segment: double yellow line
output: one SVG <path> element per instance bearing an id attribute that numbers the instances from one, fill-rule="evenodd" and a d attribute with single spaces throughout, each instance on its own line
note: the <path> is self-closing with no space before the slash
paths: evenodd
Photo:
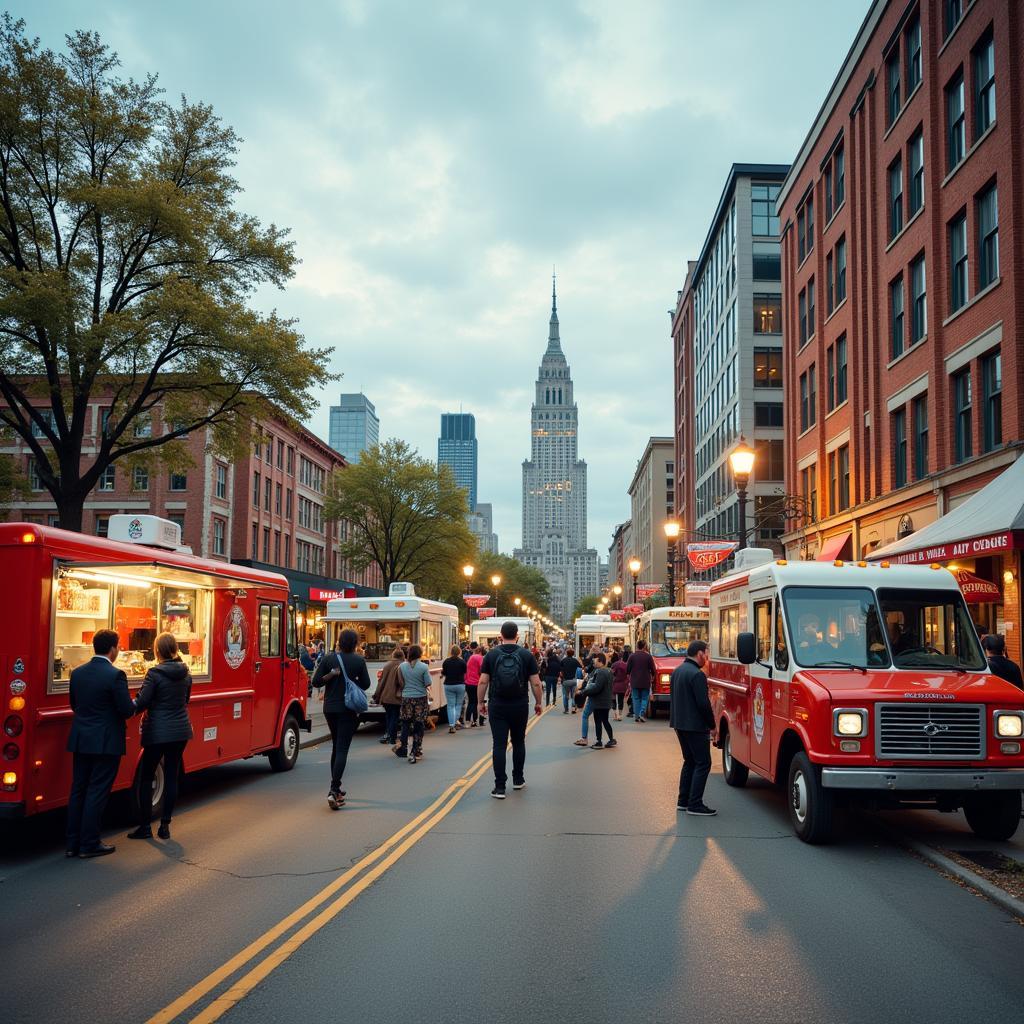
<path id="1" fill-rule="evenodd" d="M 476 761 L 465 774 L 454 782 L 426 809 L 322 890 L 148 1020 L 146 1024 L 170 1024 L 243 968 L 307 918 L 305 923 L 195 1016 L 191 1018 L 191 1024 L 211 1024 L 236 1005 L 317 932 L 333 919 L 400 859 L 436 825 L 446 817 L 475 783 L 487 772 L 492 759 L 490 752 Z M 528 724 L 527 733 L 535 726 L 542 716 L 537 716 Z M 329 904 L 313 917 L 309 916 L 325 903 Z"/>

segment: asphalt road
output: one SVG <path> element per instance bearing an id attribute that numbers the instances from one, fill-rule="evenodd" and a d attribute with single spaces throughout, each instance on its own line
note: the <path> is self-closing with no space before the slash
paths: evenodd
<path id="1" fill-rule="evenodd" d="M 720 817 L 697 820 L 674 811 L 679 747 L 663 723 L 621 723 L 618 748 L 598 752 L 571 746 L 580 719 L 555 713 L 540 720 L 529 736 L 528 787 L 502 802 L 490 799 L 490 775 L 468 785 L 466 772 L 487 752 L 489 735 L 429 733 L 424 761 L 412 767 L 377 744 L 378 730 L 359 731 L 346 777 L 350 803 L 336 814 L 326 807 L 326 746 L 306 749 L 294 772 L 273 776 L 262 759 L 216 768 L 192 779 L 174 822 L 172 842 L 128 842 L 111 829 L 116 855 L 90 862 L 64 861 L 60 814 L 4 829 L 1 868 L 3 1021 L 145 1021 L 179 999 L 173 1020 L 248 1022 L 279 1020 L 618 1022 L 625 1020 L 809 1022 L 1017 1020 L 1024 995 L 1024 926 L 890 843 L 868 815 L 848 817 L 834 846 L 811 848 L 791 836 L 781 793 L 758 781 L 741 791 L 726 788 L 716 768 L 706 797 Z M 333 883 L 333 890 L 276 935 L 273 927 Z M 234 957 L 236 962 L 194 1000 L 181 997 Z M 424 826 L 382 850 L 381 844 L 417 818 Z M 274 936 L 251 957 L 236 954 L 269 933 Z M 129 825 L 115 804 L 110 825 Z"/>

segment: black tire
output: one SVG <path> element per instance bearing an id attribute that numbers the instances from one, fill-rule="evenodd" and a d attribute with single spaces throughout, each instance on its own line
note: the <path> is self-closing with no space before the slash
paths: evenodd
<path id="1" fill-rule="evenodd" d="M 290 771 L 295 765 L 298 759 L 300 743 L 299 734 L 299 722 L 293 715 L 289 714 L 286 719 L 283 728 L 280 742 L 278 748 L 268 754 L 271 768 L 276 772 Z"/>
<path id="2" fill-rule="evenodd" d="M 155 820 L 159 816 L 162 809 L 164 790 L 164 774 L 163 761 L 161 761 L 156 768 L 149 801 L 149 821 Z M 141 792 L 141 760 L 136 771 L 130 791 L 130 808 L 133 819 L 141 822 L 144 812 L 144 802 Z"/>
<path id="3" fill-rule="evenodd" d="M 794 756 L 789 767 L 787 793 L 790 818 L 793 829 L 798 838 L 810 844 L 826 843 L 832 837 L 834 801 L 833 794 L 822 786 L 819 769 L 811 763 L 805 752 L 801 751 Z"/>
<path id="4" fill-rule="evenodd" d="M 964 813 L 971 830 L 979 837 L 988 840 L 1007 841 L 1014 835 L 1020 823 L 1021 811 L 1021 791 L 1012 790 L 992 793 L 976 794 L 967 797 L 964 802 Z"/>
<path id="5" fill-rule="evenodd" d="M 729 786 L 739 788 L 744 787 L 748 781 L 749 773 L 749 767 L 736 760 L 732 754 L 730 736 L 728 730 L 725 730 L 722 737 L 722 762 L 724 779 Z"/>

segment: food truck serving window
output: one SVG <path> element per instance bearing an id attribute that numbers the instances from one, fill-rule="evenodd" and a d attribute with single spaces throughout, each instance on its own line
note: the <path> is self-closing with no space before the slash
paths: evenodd
<path id="1" fill-rule="evenodd" d="M 110 570 L 60 567 L 55 574 L 53 590 L 53 656 L 49 692 L 66 692 L 71 671 L 93 657 L 92 638 L 99 629 L 114 629 L 120 637 L 117 667 L 124 670 L 131 681 L 139 683 L 155 659 L 153 643 L 158 633 L 169 632 L 176 636 L 182 658 L 195 677 L 209 673 L 209 637 L 212 606 L 212 589 L 185 579 L 158 581 L 128 568 L 114 566 Z"/>
<path id="2" fill-rule="evenodd" d="M 803 667 L 840 667 L 850 665 L 863 668 L 889 666 L 889 656 L 881 627 L 874 592 L 867 588 L 843 587 L 791 587 L 783 591 L 787 620 L 791 631 L 792 651 L 797 662 Z"/>

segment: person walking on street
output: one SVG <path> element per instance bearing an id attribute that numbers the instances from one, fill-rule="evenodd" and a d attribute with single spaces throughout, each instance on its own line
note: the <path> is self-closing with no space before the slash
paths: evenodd
<path id="1" fill-rule="evenodd" d="M 633 719 L 638 723 L 646 722 L 645 716 L 652 687 L 656 677 L 656 666 L 653 658 L 647 650 L 647 646 L 645 640 L 638 640 L 635 651 L 629 656 L 626 666 L 630 679 L 630 687 L 632 698 Z"/>
<path id="2" fill-rule="evenodd" d="M 1024 681 L 1020 668 L 1016 663 L 1006 656 L 1005 638 L 999 634 L 986 634 L 983 644 L 988 661 L 989 670 L 995 675 L 1009 682 L 1020 689 L 1024 689 Z"/>
<path id="3" fill-rule="evenodd" d="M 470 659 L 478 649 L 478 645 L 477 641 L 472 641 L 466 646 L 464 648 L 462 652 L 463 659 L 468 663 Z"/>
<path id="4" fill-rule="evenodd" d="M 395 754 L 400 757 L 408 756 L 409 764 L 415 764 L 422 755 L 422 747 L 425 725 L 430 709 L 430 697 L 431 677 L 427 666 L 422 660 L 422 649 L 417 643 L 408 648 L 407 659 L 401 666 L 403 681 L 403 698 L 400 712 L 401 730 L 399 746 L 395 748 Z M 410 733 L 412 737 L 412 749 L 408 744 Z"/>
<path id="5" fill-rule="evenodd" d="M 392 659 L 383 667 L 372 701 L 384 708 L 385 716 L 384 733 L 379 742 L 394 745 L 397 741 L 399 716 L 402 699 L 403 680 L 400 666 L 405 662 L 405 654 L 401 646 L 396 646 L 392 653 Z"/>
<path id="6" fill-rule="evenodd" d="M 577 673 L 582 670 L 582 666 L 570 650 L 561 660 L 560 671 L 562 682 L 563 714 L 569 714 L 571 706 L 571 714 L 576 714 L 577 710 L 574 698 L 577 682 Z"/>
<path id="7" fill-rule="evenodd" d="M 613 674 L 606 666 L 606 655 L 602 652 L 597 652 L 594 656 L 594 669 L 584 690 L 591 705 L 597 739 L 592 749 L 610 748 L 617 745 L 609 719 L 614 700 L 613 690 L 614 682 Z M 603 743 L 603 731 L 607 731 L 608 739 L 607 744 Z"/>
<path id="8" fill-rule="evenodd" d="M 614 717 L 616 721 L 621 721 L 624 704 L 629 688 L 628 674 L 625 661 L 617 650 L 612 654 L 609 668 L 613 675 Z"/>
<path id="9" fill-rule="evenodd" d="M 467 664 L 466 679 L 466 692 L 467 702 L 465 716 L 465 720 L 469 727 L 474 728 L 479 724 L 483 724 L 480 720 L 478 708 L 478 689 L 481 669 L 484 658 L 484 654 L 479 647 L 474 645 L 471 655 Z"/>
<path id="10" fill-rule="evenodd" d="M 345 804 L 346 791 L 340 788 L 352 739 L 359 724 L 359 715 L 347 707 L 345 700 L 347 681 L 351 681 L 365 691 L 369 690 L 370 680 L 365 660 L 356 651 L 358 636 L 354 630 L 346 629 L 340 633 L 338 644 L 339 650 L 323 656 L 318 663 L 312 682 L 313 687 L 325 689 L 323 709 L 332 739 L 331 768 L 331 781 L 327 801 L 332 810 L 336 810 Z"/>
<path id="11" fill-rule="evenodd" d="M 588 746 L 589 723 L 593 710 L 593 705 L 591 699 L 586 693 L 586 689 L 591 673 L 584 674 L 585 670 L 581 667 L 577 672 L 577 691 L 574 697 L 574 701 L 581 711 L 581 735 L 573 744 L 584 748 Z"/>
<path id="12" fill-rule="evenodd" d="M 532 653 L 517 643 L 518 627 L 513 621 L 506 621 L 501 628 L 502 643 L 489 651 L 483 663 L 479 686 L 479 698 L 482 711 L 486 714 L 488 692 L 491 696 L 490 719 L 493 746 L 492 753 L 495 785 L 491 795 L 499 800 L 506 797 L 507 768 L 506 749 L 511 737 L 513 790 L 525 788 L 526 731 L 529 715 L 529 694 L 532 689 L 535 702 L 535 714 L 542 714 L 542 691 L 537 662 Z"/>
<path id="13" fill-rule="evenodd" d="M 558 681 L 561 671 L 561 662 L 553 646 L 549 647 L 546 653 L 543 665 L 543 672 L 545 692 L 545 706 L 552 706 L 556 699 Z"/>
<path id="14" fill-rule="evenodd" d="M 683 756 L 683 766 L 680 773 L 677 808 L 692 815 L 713 816 L 718 812 L 707 806 L 702 799 L 711 767 L 710 732 L 714 727 L 714 714 L 709 700 L 707 679 L 703 669 L 708 660 L 706 641 L 696 640 L 689 644 L 685 659 L 672 673 L 670 684 L 670 725 L 675 730 Z"/>
<path id="15" fill-rule="evenodd" d="M 138 827 L 127 836 L 131 839 L 147 839 L 153 836 L 151 825 L 152 809 L 147 796 L 151 794 L 157 765 L 163 760 L 164 784 L 161 818 L 158 834 L 161 839 L 170 839 L 169 828 L 176 800 L 184 750 L 194 735 L 187 709 L 193 680 L 181 658 L 176 638 L 167 631 L 155 637 L 154 646 L 157 662 L 148 670 L 141 689 L 135 700 L 136 711 L 145 713 L 141 729 L 142 752 Z"/>
<path id="16" fill-rule="evenodd" d="M 66 749 L 73 754 L 72 784 L 68 807 L 66 856 L 86 859 L 115 853 L 115 846 L 101 843 L 100 834 L 103 813 L 122 758 L 126 751 L 126 721 L 135 714 L 136 708 L 129 694 L 125 672 L 114 665 L 118 655 L 119 636 L 114 630 L 102 629 L 93 635 L 94 657 L 71 672 L 69 683 L 69 698 L 73 716 Z"/>
<path id="17" fill-rule="evenodd" d="M 467 665 L 461 656 L 461 652 L 458 646 L 454 645 L 450 651 L 450 656 L 442 664 L 442 677 L 447 704 L 447 711 L 449 726 L 449 734 L 455 734 L 457 726 L 461 728 L 460 720 L 462 712 L 462 708 L 466 695 L 465 679 L 467 672 Z"/>

